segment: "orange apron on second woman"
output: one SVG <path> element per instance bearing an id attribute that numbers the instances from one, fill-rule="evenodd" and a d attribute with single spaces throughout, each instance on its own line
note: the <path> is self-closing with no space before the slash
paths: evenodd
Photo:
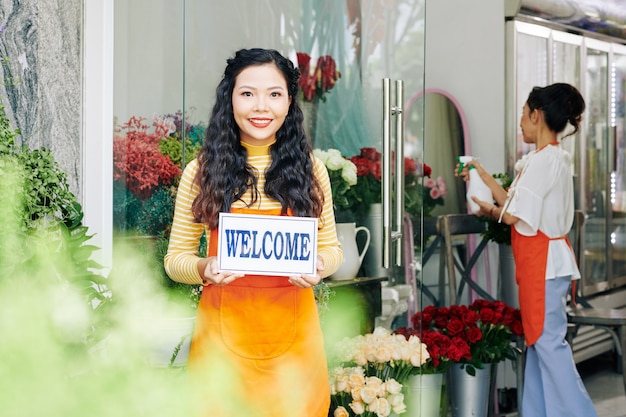
<path id="1" fill-rule="evenodd" d="M 287 277 L 247 275 L 226 286 L 204 286 L 197 314 L 197 321 L 189 358 L 189 369 L 199 396 L 196 405 L 199 415 L 215 417 L 327 417 L 330 403 L 330 392 L 324 343 L 312 288 L 302 289 L 289 284 Z M 280 210 L 232 209 L 233 213 L 280 215 Z M 217 255 L 218 230 L 212 230 L 210 238 L 208 257 Z"/>
<path id="2" fill-rule="evenodd" d="M 532 346 L 542 334 L 545 314 L 545 295 L 546 273 L 549 243 L 552 240 L 565 239 L 569 243 L 567 236 L 560 237 L 552 239 L 539 230 L 535 236 L 526 236 L 519 233 L 513 225 L 511 229 L 511 242 L 516 268 L 516 281 L 519 287 L 519 299 L 524 335 L 527 346 Z"/>

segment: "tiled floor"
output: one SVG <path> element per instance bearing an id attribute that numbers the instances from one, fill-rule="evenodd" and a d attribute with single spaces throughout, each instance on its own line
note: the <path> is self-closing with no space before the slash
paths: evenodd
<path id="1" fill-rule="evenodd" d="M 626 417 L 626 397 L 622 375 L 616 371 L 615 358 L 614 354 L 608 353 L 577 364 L 578 370 L 591 397 L 599 417 Z M 500 413 L 499 417 L 518 417 L 517 411 L 506 412 Z"/>
<path id="2" fill-rule="evenodd" d="M 615 359 L 613 355 L 608 354 L 593 358 L 578 364 L 578 370 L 593 401 L 599 417 L 626 417 L 626 398 L 622 376 L 621 374 L 616 372 Z"/>

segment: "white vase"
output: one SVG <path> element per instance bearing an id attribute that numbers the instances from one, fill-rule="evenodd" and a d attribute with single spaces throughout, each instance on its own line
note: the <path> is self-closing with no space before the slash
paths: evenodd
<path id="1" fill-rule="evenodd" d="M 405 399 L 405 403 L 407 407 L 407 411 L 404 415 L 408 417 L 440 417 L 441 397 L 443 382 L 443 373 L 415 375 L 410 376 L 407 382 L 407 395 Z"/>
<path id="2" fill-rule="evenodd" d="M 356 223 L 336 223 L 337 236 L 342 245 L 343 259 L 341 266 L 330 278 L 334 280 L 350 280 L 355 278 L 359 270 L 365 254 L 370 244 L 370 232 L 367 227 L 362 226 L 356 227 Z M 359 251 L 356 241 L 356 237 L 359 232 L 364 233 L 366 239 L 364 247 Z"/>

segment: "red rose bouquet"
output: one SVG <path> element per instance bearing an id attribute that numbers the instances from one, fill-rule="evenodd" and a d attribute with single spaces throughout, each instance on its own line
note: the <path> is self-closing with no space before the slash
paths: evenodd
<path id="1" fill-rule="evenodd" d="M 325 94 L 334 87 L 336 81 L 341 77 L 341 73 L 336 68 L 336 62 L 331 56 L 327 55 L 319 56 L 316 67 L 312 73 L 310 64 L 311 58 L 307 53 L 298 52 L 297 57 L 300 74 L 299 84 L 302 91 L 304 100 L 310 102 L 315 100 L 316 98 L 322 101 L 326 101 Z"/>
<path id="2" fill-rule="evenodd" d="M 414 315 L 411 320 L 413 325 L 413 329 L 398 329 L 395 333 L 406 334 L 417 334 L 428 347 L 433 367 L 439 370 L 443 370 L 452 363 L 461 363 L 466 365 L 465 370 L 473 376 L 476 368 L 482 369 L 484 363 L 494 363 L 509 359 L 514 360 L 520 352 L 512 343 L 513 336 L 521 336 L 523 332 L 520 311 L 507 305 L 500 301 L 490 301 L 479 299 L 469 306 L 463 305 L 455 305 L 448 307 L 439 307 L 429 306 Z"/>

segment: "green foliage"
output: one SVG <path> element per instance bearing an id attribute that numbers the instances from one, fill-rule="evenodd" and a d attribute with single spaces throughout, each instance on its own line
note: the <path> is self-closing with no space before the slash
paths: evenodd
<path id="1" fill-rule="evenodd" d="M 20 222 L 22 230 L 37 228 L 38 223 L 59 221 L 71 228 L 78 226 L 82 219 L 82 210 L 74 195 L 70 190 L 66 174 L 60 167 L 49 150 L 44 148 L 38 149 L 30 149 L 27 145 L 18 146 L 15 141 L 15 137 L 21 132 L 11 129 L 9 121 L 4 111 L 4 107 L 0 102 L 0 156 L 3 161 L 0 165 L 0 174 L 6 174 L 7 170 L 12 170 L 23 191 L 21 195 L 21 217 Z"/>
<path id="2" fill-rule="evenodd" d="M 203 143 L 189 141 L 186 144 L 184 165 L 182 159 L 183 142 L 179 139 L 177 133 L 159 141 L 159 149 L 162 154 L 169 157 L 172 161 L 174 163 L 180 166 L 186 166 L 189 162 L 195 158 Z"/>
<path id="3" fill-rule="evenodd" d="M 0 193 L 5 201 L 0 206 L 0 228 L 2 235 L 0 242 L 0 283 L 11 288 L 21 285 L 22 281 L 29 282 L 33 291 L 44 285 L 54 286 L 80 298 L 90 317 L 85 328 L 81 332 L 82 341 L 94 341 L 99 316 L 94 311 L 104 309 L 108 302 L 104 277 L 96 272 L 103 267 L 92 259 L 98 247 L 87 243 L 93 236 L 88 234 L 88 228 L 82 224 L 83 213 L 82 208 L 69 188 L 65 174 L 55 160 L 51 152 L 45 149 L 32 150 L 25 146 L 16 146 L 15 139 L 20 132 L 12 129 L 0 103 Z"/>
<path id="4" fill-rule="evenodd" d="M 146 193 L 139 193 L 127 183 L 128 172 L 114 176 L 113 191 L 113 221 L 116 235 L 120 237 L 144 236 L 151 240 L 151 244 L 144 248 L 144 253 L 153 277 L 157 277 L 158 284 L 165 289 L 172 300 L 179 300 L 186 304 L 197 305 L 199 294 L 198 287 L 174 282 L 166 275 L 163 265 L 163 259 L 167 251 L 167 247 L 174 210 L 177 187 L 183 167 L 195 158 L 202 145 L 206 125 L 202 124 L 190 124 L 187 117 L 183 118 L 183 112 L 179 110 L 175 113 L 165 115 L 154 123 L 156 133 L 149 133 L 141 118 L 130 118 L 133 122 L 122 128 L 126 133 L 126 140 L 131 139 L 134 146 L 138 151 L 147 147 L 151 150 L 147 155 L 158 160 L 166 159 L 178 168 L 179 173 L 169 181 L 164 181 L 160 178 Z M 118 146 L 116 150 L 117 159 L 126 167 L 129 158 L 133 160 L 135 172 L 149 172 L 155 166 L 140 153 L 136 153 L 137 159 L 130 158 L 128 146 Z M 183 136 L 185 151 L 183 162 Z M 143 173 L 137 178 L 144 179 Z"/>
<path id="5" fill-rule="evenodd" d="M 479 219 L 487 223 L 487 228 L 482 232 L 482 236 L 496 243 L 510 245 L 511 243 L 511 230 L 509 225 L 487 217 L 479 217 Z M 508 189 L 514 179 L 506 173 L 497 173 L 492 176 L 498 180 L 504 189 Z"/>
<path id="6" fill-rule="evenodd" d="M 168 233 L 171 225 L 174 209 L 175 195 L 176 189 L 172 186 L 159 186 L 148 199 L 143 200 L 134 194 L 130 192 L 123 182 L 119 181 L 114 181 L 113 188 L 114 193 L 113 204 L 113 219 L 116 230 L 125 232 L 131 234 L 135 234 L 155 236 L 164 233 Z"/>

